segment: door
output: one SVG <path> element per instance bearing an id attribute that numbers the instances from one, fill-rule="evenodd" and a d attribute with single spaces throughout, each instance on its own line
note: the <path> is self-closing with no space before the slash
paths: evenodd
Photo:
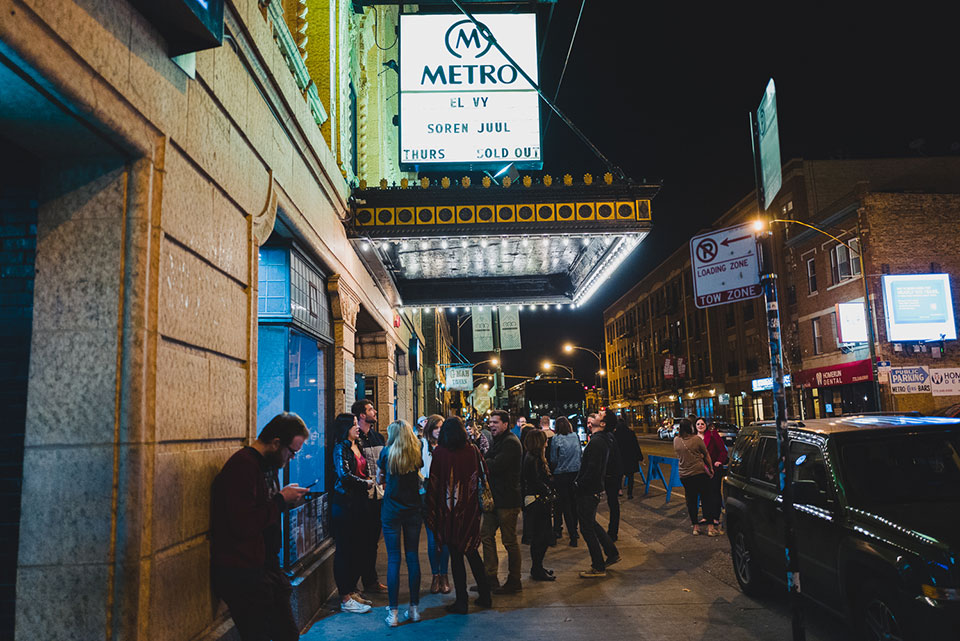
<path id="1" fill-rule="evenodd" d="M 777 447 L 777 439 L 764 435 L 759 441 L 751 472 L 751 480 L 744 494 L 749 494 L 750 506 L 753 516 L 754 537 L 763 568 L 777 578 L 781 583 L 785 581 L 785 562 L 783 554 L 783 515 L 780 507 Z"/>

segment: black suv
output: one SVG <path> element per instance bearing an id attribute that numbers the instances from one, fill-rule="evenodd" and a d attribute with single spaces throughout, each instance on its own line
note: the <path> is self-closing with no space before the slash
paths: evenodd
<path id="1" fill-rule="evenodd" d="M 960 418 L 864 415 L 788 423 L 791 439 L 788 455 L 794 462 L 797 548 L 801 591 L 808 598 L 847 618 L 861 639 L 960 640 Z M 772 580 L 785 584 L 782 501 L 779 490 L 775 427 L 763 424 L 743 428 L 730 454 L 729 472 L 723 484 L 735 576 L 745 594 L 760 594 Z"/>

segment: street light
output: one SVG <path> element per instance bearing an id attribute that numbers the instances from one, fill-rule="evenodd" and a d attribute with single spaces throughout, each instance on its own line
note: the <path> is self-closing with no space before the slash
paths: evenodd
<path id="1" fill-rule="evenodd" d="M 570 367 L 548 361 L 544 361 L 542 364 L 543 369 L 548 371 L 554 367 L 559 367 L 566 370 L 569 374 L 571 378 L 575 378 L 572 368 Z"/>
<path id="2" fill-rule="evenodd" d="M 602 377 L 607 373 L 603 367 L 603 361 L 601 353 L 592 349 L 574 345 L 568 342 L 564 344 L 563 349 L 566 353 L 571 353 L 575 350 L 587 351 L 597 358 L 598 362 L 598 369 L 597 376 Z M 596 380 L 598 384 L 602 381 Z"/>
<path id="3" fill-rule="evenodd" d="M 799 220 L 781 219 L 772 219 L 769 223 L 798 224 L 824 235 L 832 239 L 857 255 L 860 269 L 860 276 L 863 286 L 870 358 L 872 370 L 873 386 L 877 410 L 882 411 L 882 403 L 877 368 L 876 339 L 874 331 L 872 306 L 870 300 L 870 293 L 863 262 L 862 243 L 860 228 L 860 216 L 858 210 L 857 227 L 857 235 L 858 247 L 855 251 L 848 243 L 818 227 Z M 755 231 L 760 232 L 764 230 L 765 225 L 763 220 L 759 219 L 753 222 Z"/>

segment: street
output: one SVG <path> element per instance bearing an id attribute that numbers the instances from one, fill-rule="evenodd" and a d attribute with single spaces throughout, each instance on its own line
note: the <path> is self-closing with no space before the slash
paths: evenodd
<path id="1" fill-rule="evenodd" d="M 601 634 L 605 641 L 646 639 L 690 641 L 694 639 L 759 640 L 790 638 L 790 617 L 784 594 L 758 600 L 745 596 L 738 589 L 731 565 L 727 537 L 691 537 L 681 488 L 675 489 L 671 501 L 665 505 L 663 487 L 651 486 L 649 497 L 643 497 L 641 484 L 633 500 L 622 499 L 619 549 L 624 561 L 609 569 L 606 579 L 582 580 L 576 574 L 589 565 L 586 545 L 571 549 L 564 538 L 548 551 L 545 564 L 558 575 L 555 583 L 539 583 L 528 579 L 529 549 L 523 545 L 524 587 L 520 595 L 494 596 L 494 607 L 488 610 L 472 607 L 469 616 L 448 615 L 443 606 L 453 601 L 453 595 L 421 595 L 422 623 L 404 623 L 392 630 L 384 624 L 386 595 L 373 595 L 375 609 L 366 615 L 336 614 L 336 597 L 327 604 L 303 636 L 303 641 L 318 641 L 331 638 L 359 638 L 373 633 L 405 638 L 458 639 L 469 638 L 515 638 L 519 629 L 531 637 L 561 640 L 591 638 Z M 807 638 L 813 641 L 839 641 L 850 637 L 844 622 L 810 604 L 806 608 Z M 645 455 L 669 455 L 670 444 L 641 439 Z M 422 535 L 420 557 L 423 588 L 429 588 L 430 574 Z M 401 569 L 400 611 L 407 607 L 406 571 Z M 385 580 L 386 557 L 381 543 L 380 578 Z M 506 553 L 500 548 L 501 580 L 506 574 Z M 607 511 L 604 505 L 600 509 L 601 522 L 605 524 Z"/>

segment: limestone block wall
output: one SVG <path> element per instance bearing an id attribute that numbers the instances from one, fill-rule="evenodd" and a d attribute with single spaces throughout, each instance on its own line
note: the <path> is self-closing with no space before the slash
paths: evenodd
<path id="1" fill-rule="evenodd" d="M 208 523 L 210 481 L 228 456 L 255 431 L 257 254 L 255 236 L 278 215 L 311 254 L 345 283 L 393 344 L 401 340 L 391 326 L 392 305 L 374 284 L 346 237 L 342 222 L 348 190 L 335 160 L 283 60 L 256 0 L 226 0 L 226 25 L 233 44 L 199 53 L 195 80 L 172 63 L 158 34 L 125 0 L 0 0 L 0 39 L 6 59 L 45 90 L 63 114 L 97 134 L 115 150 L 108 158 L 73 157 L 47 169 L 38 215 L 37 273 L 25 436 L 21 537 L 18 561 L 16 639 L 195 639 L 217 634 L 225 614 L 210 593 Z"/>

